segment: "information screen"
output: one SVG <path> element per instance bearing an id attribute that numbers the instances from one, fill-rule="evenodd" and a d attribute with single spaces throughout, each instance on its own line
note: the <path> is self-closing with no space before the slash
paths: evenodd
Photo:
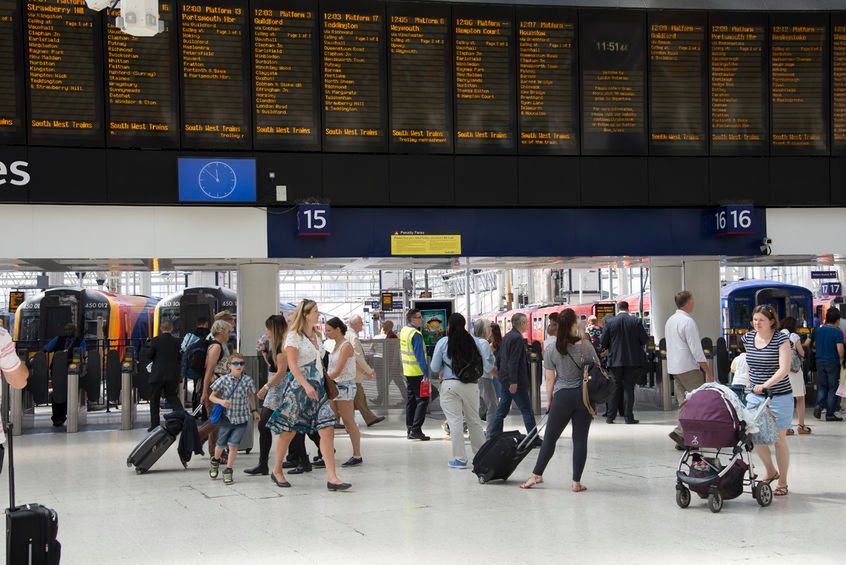
<path id="1" fill-rule="evenodd" d="M 250 96 L 250 63 L 247 43 L 248 25 L 246 0 L 186 0 L 180 3 L 179 21 L 180 25 L 181 73 L 182 145 L 187 148 L 214 148 L 251 149 Z"/>
<path id="2" fill-rule="evenodd" d="M 767 14 L 743 14 L 711 13 L 710 26 L 711 72 L 711 153 L 721 155 L 741 154 L 762 155 L 768 153 L 768 113 L 766 40 Z"/>
<path id="3" fill-rule="evenodd" d="M 771 131 L 770 135 L 771 151 L 772 155 L 806 154 L 819 155 L 828 154 L 828 115 L 827 111 L 828 83 L 828 15 L 796 14 L 774 14 L 771 18 Z"/>
<path id="4" fill-rule="evenodd" d="M 33 144 L 91 146 L 103 146 L 103 113 L 102 24 L 100 15 L 86 8 L 85 0 L 29 0 L 25 3 L 26 17 L 25 34 L 27 38 L 27 93 L 29 112 L 28 141 Z"/>
<path id="5" fill-rule="evenodd" d="M 582 12 L 580 16 L 580 40 L 582 84 L 582 153 L 586 155 L 643 155 L 647 153 L 645 109 L 645 12 L 620 11 L 616 12 Z"/>
<path id="6" fill-rule="evenodd" d="M 579 147 L 578 132 L 578 105 L 576 44 L 576 16 L 574 11 L 555 9 L 539 9 L 525 8 L 518 11 L 519 151 L 528 154 L 578 154 Z"/>
<path id="7" fill-rule="evenodd" d="M 108 97 L 107 112 L 107 145 L 115 147 L 139 147 L 174 148 L 179 146 L 180 136 L 178 106 L 178 90 L 175 35 L 173 27 L 173 3 L 161 1 L 158 14 L 165 25 L 165 31 L 153 37 L 134 37 L 123 32 L 114 25 L 115 17 L 120 16 L 120 10 L 108 10 L 106 16 L 106 68 L 107 72 L 106 91 Z"/>
<path id="8" fill-rule="evenodd" d="M 832 154 L 846 155 L 846 14 L 831 14 L 832 36 L 832 71 L 831 94 L 832 142 Z"/>
<path id="9" fill-rule="evenodd" d="M 706 38 L 707 16 L 703 13 L 679 12 L 662 12 L 650 13 L 648 22 L 650 63 L 649 81 L 650 153 L 661 155 L 707 155 L 707 81 Z"/>
<path id="10" fill-rule="evenodd" d="M 323 150 L 363 152 L 384 150 L 386 141 L 385 54 L 384 3 L 344 0 L 321 3 L 323 87 Z"/>
<path id="11" fill-rule="evenodd" d="M 453 149 L 452 74 L 450 27 L 450 10 L 446 7 L 428 5 L 389 3 L 388 8 L 388 24 L 390 81 L 390 149 L 395 152 L 424 153 L 451 153 Z"/>
<path id="12" fill-rule="evenodd" d="M 456 7 L 453 12 L 455 75 L 456 153 L 508 153 L 514 151 L 516 82 L 514 68 L 515 39 L 512 9 L 489 6 L 485 8 Z"/>
<path id="13" fill-rule="evenodd" d="M 254 144 L 256 148 L 320 150 L 318 37 L 316 3 L 309 0 L 252 0 L 254 91 Z"/>
<path id="14" fill-rule="evenodd" d="M 21 26 L 21 14 L 19 3 L 15 0 L 0 0 L 0 72 L 4 78 L 0 83 L 0 143 L 11 144 L 21 144 L 26 142 L 24 123 L 25 117 L 23 87 L 23 60 Z"/>

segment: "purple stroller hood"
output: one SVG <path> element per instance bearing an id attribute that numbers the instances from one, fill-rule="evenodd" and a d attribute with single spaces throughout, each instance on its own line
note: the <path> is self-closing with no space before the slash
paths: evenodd
<path id="1" fill-rule="evenodd" d="M 717 390 L 706 389 L 697 392 L 690 396 L 680 412 L 679 421 L 684 433 L 685 446 L 700 448 L 717 448 L 730 447 L 737 444 L 740 423 L 734 409 Z"/>

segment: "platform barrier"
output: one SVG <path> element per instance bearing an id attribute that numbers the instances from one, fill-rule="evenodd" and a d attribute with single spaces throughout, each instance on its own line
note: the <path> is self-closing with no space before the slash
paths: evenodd
<path id="1" fill-rule="evenodd" d="M 10 409 L 10 419 L 13 425 L 13 435 L 20 436 L 25 430 L 34 429 L 34 412 L 32 408 L 32 394 L 25 389 L 16 389 L 9 387 L 10 391 L 9 395 Z"/>
<path id="2" fill-rule="evenodd" d="M 131 357 L 125 357 L 121 367 L 121 383 L 120 392 L 121 414 L 121 430 L 129 430 L 133 429 L 137 416 L 137 397 L 136 390 L 133 383 L 133 375 L 134 363 Z"/>
<path id="3" fill-rule="evenodd" d="M 535 414 L 541 414 L 541 396 L 540 392 L 541 384 L 541 376 L 540 376 L 542 364 L 540 358 L 532 354 L 529 364 L 530 364 L 530 379 L 531 395 L 532 409 Z"/>
<path id="4" fill-rule="evenodd" d="M 67 366 L 67 418 L 66 429 L 67 433 L 75 433 L 79 431 L 79 427 L 87 423 L 87 410 L 86 391 L 81 387 L 80 378 L 80 374 L 82 369 L 82 365 L 79 358 L 74 357 Z"/>

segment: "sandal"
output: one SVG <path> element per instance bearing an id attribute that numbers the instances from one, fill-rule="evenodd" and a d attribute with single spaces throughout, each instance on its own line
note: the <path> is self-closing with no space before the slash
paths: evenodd
<path id="1" fill-rule="evenodd" d="M 773 491 L 773 495 L 776 496 L 785 496 L 789 494 L 787 485 L 783 485 L 785 486 L 777 486 L 777 488 Z"/>
<path id="2" fill-rule="evenodd" d="M 587 487 L 584 486 L 580 484 L 578 487 L 571 487 L 571 491 L 574 493 L 578 493 L 583 492 L 587 490 Z"/>
<path id="3" fill-rule="evenodd" d="M 798 434 L 803 435 L 807 435 L 812 433 L 810 427 L 803 425 L 799 425 L 798 428 Z"/>
<path id="4" fill-rule="evenodd" d="M 522 489 L 529 489 L 535 486 L 544 482 L 542 476 L 535 475 L 533 474 L 529 479 L 519 486 Z"/>
<path id="5" fill-rule="evenodd" d="M 790 428 L 786 431 L 786 434 L 787 436 L 791 436 L 795 435 L 794 429 Z"/>
<path id="6" fill-rule="evenodd" d="M 761 482 L 765 483 L 769 485 L 770 484 L 774 481 L 780 478 L 780 475 L 777 471 L 774 476 L 764 479 Z"/>

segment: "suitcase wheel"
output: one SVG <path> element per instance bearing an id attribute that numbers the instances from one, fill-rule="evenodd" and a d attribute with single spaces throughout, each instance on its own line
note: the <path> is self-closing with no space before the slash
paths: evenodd
<path id="1" fill-rule="evenodd" d="M 478 475 L 478 482 L 481 484 L 485 484 L 487 481 L 486 477 L 484 475 L 480 475 L 479 477 Z"/>
<path id="2" fill-rule="evenodd" d="M 247 454 L 251 454 L 250 453 L 252 450 L 252 448 L 249 448 L 245 450 L 246 455 Z"/>
<path id="3" fill-rule="evenodd" d="M 127 466 L 127 467 L 131 468 L 133 465 L 131 458 L 128 458 L 126 462 Z"/>
<path id="4" fill-rule="evenodd" d="M 146 470 L 140 468 L 136 468 L 135 470 L 136 474 L 140 475 L 146 473 Z"/>

